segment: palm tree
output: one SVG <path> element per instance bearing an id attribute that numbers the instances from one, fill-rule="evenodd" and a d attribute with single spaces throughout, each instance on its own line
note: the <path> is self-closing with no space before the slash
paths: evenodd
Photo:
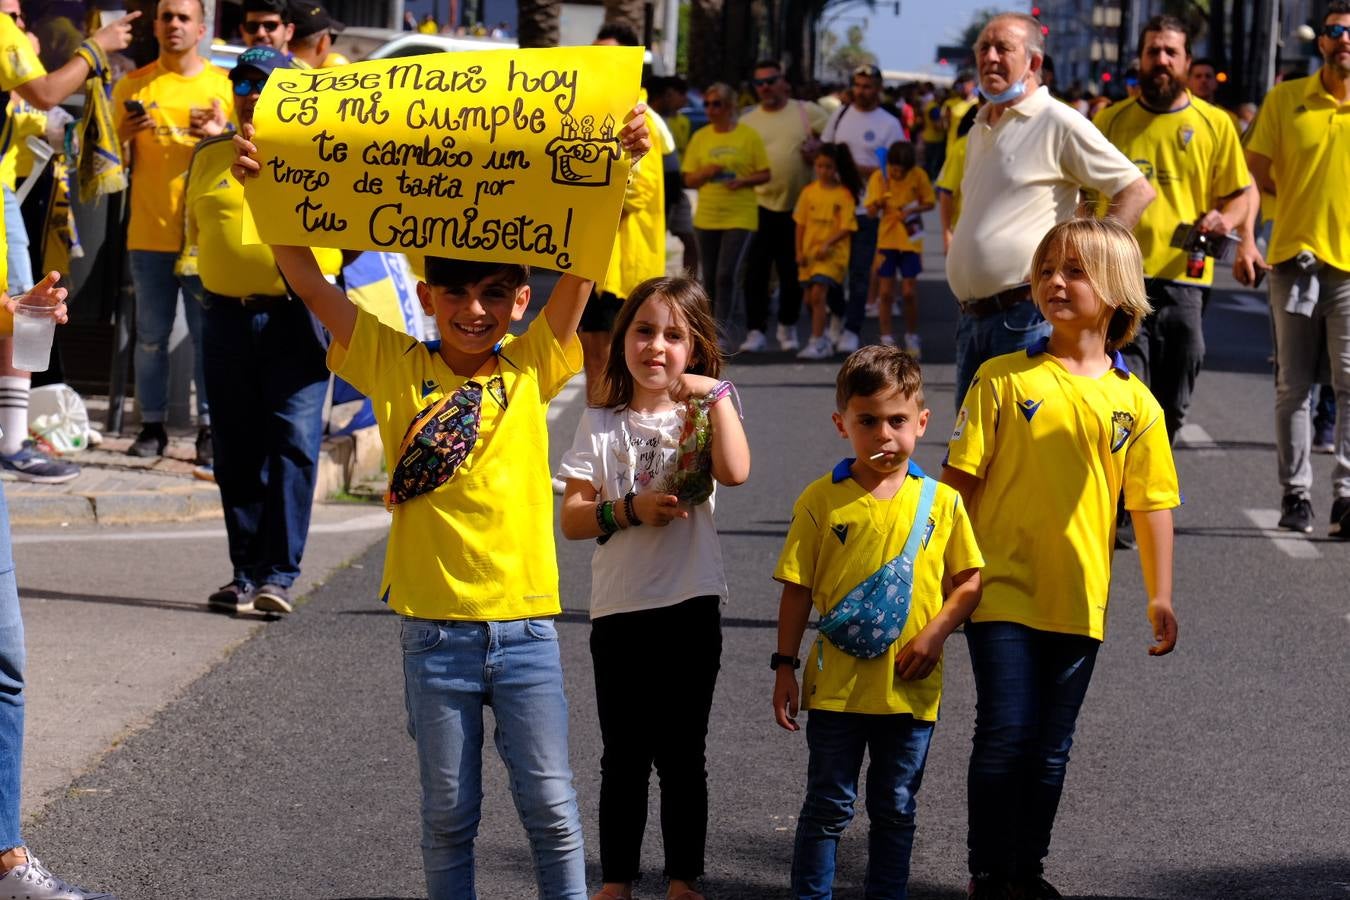
<path id="1" fill-rule="evenodd" d="M 560 0 L 517 0 L 518 14 L 518 42 L 520 47 L 556 47 L 560 39 L 560 16 L 561 4 Z"/>
<path id="2" fill-rule="evenodd" d="M 643 37 L 645 21 L 645 0 L 604 0 L 604 7 L 605 11 L 604 20 L 606 24 L 617 23 L 628 25 L 641 37 Z"/>

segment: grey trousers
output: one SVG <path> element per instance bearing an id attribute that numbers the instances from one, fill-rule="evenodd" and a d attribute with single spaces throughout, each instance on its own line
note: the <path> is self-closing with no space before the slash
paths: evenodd
<path id="1" fill-rule="evenodd" d="M 1320 292 L 1311 317 L 1285 311 L 1285 301 L 1299 274 L 1297 266 L 1288 263 L 1275 267 L 1269 278 L 1276 361 L 1276 431 L 1278 474 L 1284 493 L 1308 497 L 1312 489 L 1310 388 L 1320 381 L 1319 364 L 1329 364 L 1329 382 L 1335 394 L 1338 410 L 1350 410 L 1350 273 L 1322 265 L 1319 272 Z M 1333 440 L 1334 448 L 1333 491 L 1335 498 L 1350 497 L 1350 413 L 1337 416 Z"/>

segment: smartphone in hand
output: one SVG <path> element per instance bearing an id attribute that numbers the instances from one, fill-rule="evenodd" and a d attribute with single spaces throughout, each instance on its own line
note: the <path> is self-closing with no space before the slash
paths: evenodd
<path id="1" fill-rule="evenodd" d="M 132 116 L 138 117 L 147 115 L 146 110 L 141 101 L 134 99 L 129 99 L 124 102 L 124 106 L 127 112 Z"/>

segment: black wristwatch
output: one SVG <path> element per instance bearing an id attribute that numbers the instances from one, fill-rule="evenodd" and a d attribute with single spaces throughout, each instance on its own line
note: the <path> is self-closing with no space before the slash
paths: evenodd
<path id="1" fill-rule="evenodd" d="M 781 665 L 791 665 L 793 669 L 799 669 L 801 664 L 801 659 L 792 656 L 775 652 L 771 655 L 770 668 L 776 670 Z"/>

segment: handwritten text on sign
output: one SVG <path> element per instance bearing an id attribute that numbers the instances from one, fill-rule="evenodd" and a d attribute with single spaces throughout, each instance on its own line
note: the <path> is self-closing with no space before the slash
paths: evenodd
<path id="1" fill-rule="evenodd" d="M 276 70 L 269 79 L 253 115 L 262 173 L 246 187 L 246 200 L 257 238 L 266 243 L 409 252 L 528 263 L 592 278 L 603 277 L 612 248 L 629 168 L 617 135 L 637 98 L 642 56 L 640 48 L 586 47 L 450 53 L 367 62 L 325 70 Z"/>

